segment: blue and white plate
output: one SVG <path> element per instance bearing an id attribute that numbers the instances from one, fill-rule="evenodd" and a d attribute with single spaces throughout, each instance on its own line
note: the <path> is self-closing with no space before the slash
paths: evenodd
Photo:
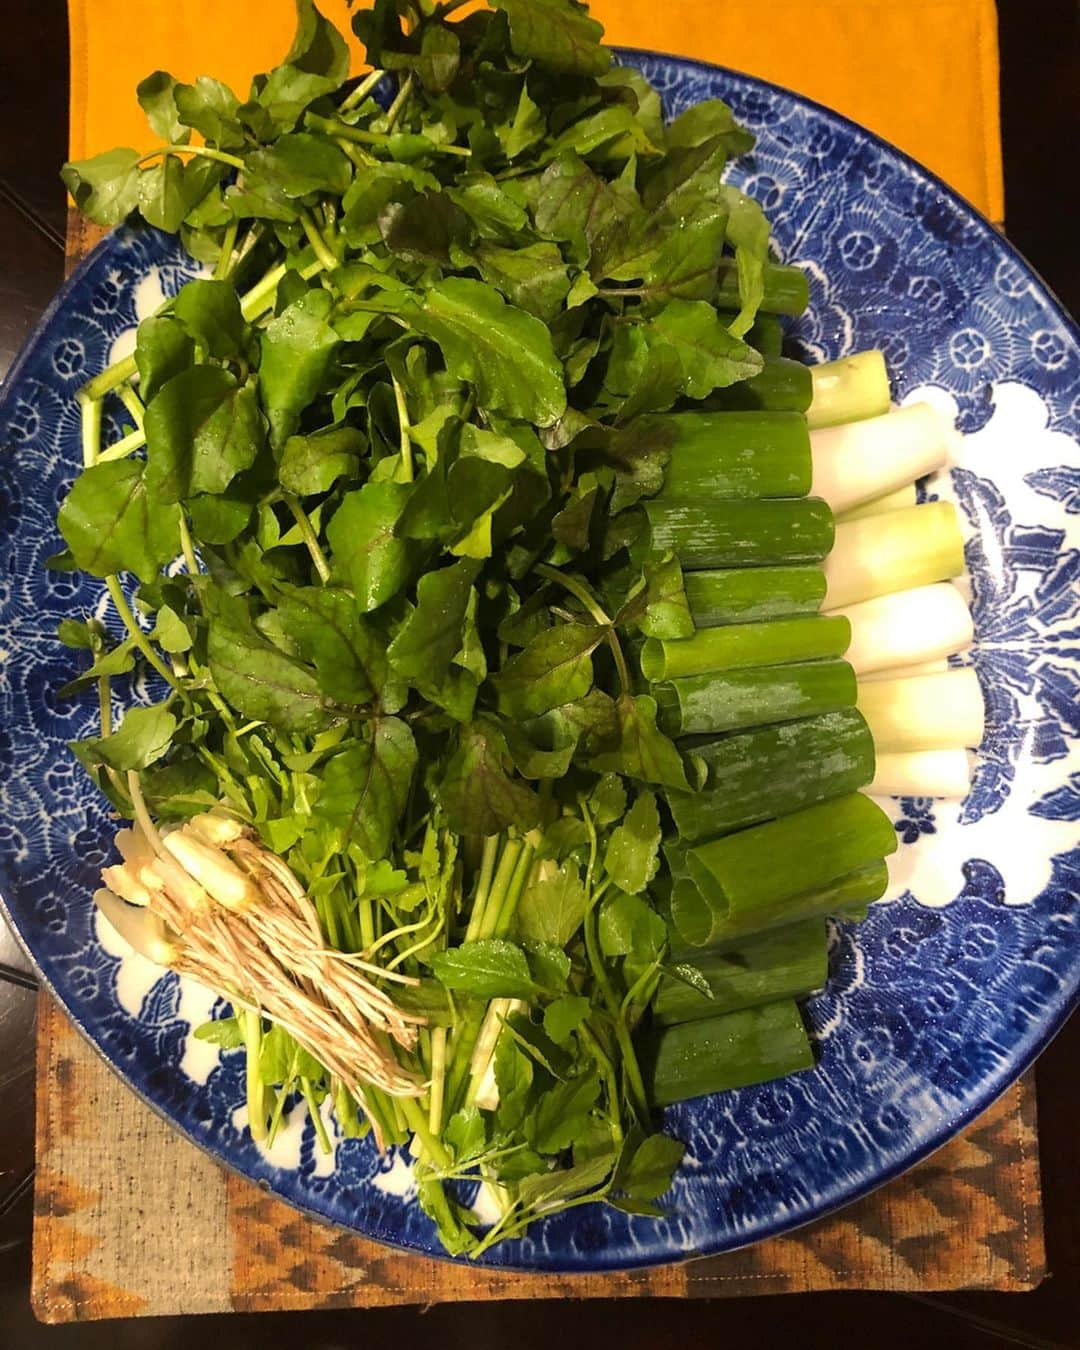
<path id="1" fill-rule="evenodd" d="M 847 1203 L 915 1163 L 977 1117 L 1031 1061 L 1070 1012 L 1080 984 L 1080 753 L 1080 342 L 1059 305 L 1005 240 L 933 176 L 872 135 L 829 111 L 755 79 L 684 60 L 633 53 L 674 114 L 705 97 L 723 96 L 758 136 L 756 151 L 736 164 L 731 176 L 766 206 L 780 254 L 809 273 L 812 304 L 794 331 L 807 358 L 819 361 L 872 345 L 885 348 L 899 401 L 928 396 L 955 410 L 966 437 L 956 467 L 927 490 L 956 499 L 965 520 L 977 640 L 973 658 L 988 698 L 988 731 L 969 798 L 960 806 L 908 799 L 893 804 L 905 888 L 857 927 L 836 930 L 828 990 L 808 1005 L 821 1062 L 798 1078 L 691 1103 L 668 1112 L 666 1126 L 689 1145 L 663 1220 L 630 1217 L 594 1205 L 546 1221 L 487 1257 L 489 1264 L 556 1271 L 598 1271 L 719 1252 L 783 1232 Z M 369 1141 L 339 1141 L 331 1158 L 320 1154 L 302 1106 L 294 1112 L 269 1157 L 243 1131 L 242 1059 L 190 1036 L 214 1007 L 204 990 L 148 965 L 98 928 L 90 896 L 112 836 L 104 801 L 91 789 L 65 744 L 95 727 L 95 701 L 58 698 L 78 661 L 54 640 L 59 619 L 86 611 L 107 615 L 98 583 L 43 568 L 59 545 L 54 516 L 81 460 L 74 394 L 84 380 L 131 347 L 133 325 L 192 274 L 175 240 L 149 230 L 121 229 L 110 236 L 65 284 L 12 372 L 0 398 L 0 869 L 6 912 L 64 1008 L 125 1081 L 196 1143 L 298 1207 L 386 1243 L 439 1255 L 433 1228 L 414 1201 L 405 1159 L 379 1159 Z"/>

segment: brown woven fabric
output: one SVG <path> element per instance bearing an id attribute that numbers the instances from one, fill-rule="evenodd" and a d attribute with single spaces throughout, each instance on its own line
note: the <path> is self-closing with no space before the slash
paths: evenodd
<path id="1" fill-rule="evenodd" d="M 33 1307 L 44 1322 L 186 1312 L 259 1311 L 533 1298 L 700 1297 L 855 1289 L 922 1291 L 967 1288 L 1020 1291 L 1037 1287 L 1045 1273 L 1033 1076 L 1027 1075 L 967 1132 L 908 1174 L 828 1219 L 739 1252 L 636 1272 L 565 1277 L 507 1274 L 406 1255 L 310 1220 L 243 1179 L 222 1170 L 127 1090 L 45 994 L 39 1001 L 37 1087 L 37 1171 L 33 1256 Z M 101 231 L 72 215 L 68 233 L 69 266 L 96 244 Z"/>
<path id="2" fill-rule="evenodd" d="M 222 1170 L 125 1089 L 45 995 L 39 1006 L 38 1087 L 38 1170 L 34 1240 L 33 1304 L 40 1319 L 53 1322 L 182 1312 L 257 1311 L 534 1298 L 707 1297 L 846 1289 L 927 1290 L 974 1288 L 1017 1291 L 1035 1288 L 1045 1273 L 1037 1155 L 1034 1084 L 1029 1076 L 1008 1092 L 969 1132 L 897 1181 L 839 1213 L 786 1236 L 735 1253 L 637 1272 L 563 1277 L 505 1274 L 406 1255 L 309 1220 L 245 1180 Z"/>

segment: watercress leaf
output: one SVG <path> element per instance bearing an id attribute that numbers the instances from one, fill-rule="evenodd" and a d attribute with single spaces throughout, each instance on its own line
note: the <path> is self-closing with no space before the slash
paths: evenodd
<path id="1" fill-rule="evenodd" d="M 537 230 L 549 238 L 565 241 L 570 245 L 573 261 L 583 264 L 593 259 L 595 272 L 607 250 L 628 230 L 636 216 L 642 214 L 639 202 L 634 209 L 634 199 L 599 176 L 571 149 L 558 155 L 544 172 L 539 182 L 537 199 L 533 214 Z"/>
<path id="2" fill-rule="evenodd" d="M 447 989 L 487 999 L 503 997 L 529 999 L 535 995 L 536 989 L 525 953 L 521 947 L 504 939 L 492 938 L 475 941 L 434 953 L 431 958 L 431 964 L 436 976 Z"/>
<path id="3" fill-rule="evenodd" d="M 121 772 L 144 769 L 158 760 L 167 753 L 177 726 L 177 720 L 164 703 L 148 707 L 133 707 L 126 712 L 118 730 L 105 737 L 88 739 L 79 743 L 83 752 L 91 761 L 107 765 Z"/>
<path id="4" fill-rule="evenodd" d="M 725 387 L 759 374 L 764 363 L 761 355 L 726 329 L 712 305 L 704 300 L 673 300 L 656 315 L 651 326 L 677 353 L 684 377 L 684 392 L 694 399 L 703 399 L 716 388 Z"/>
<path id="5" fill-rule="evenodd" d="M 525 724 L 526 730 L 537 743 L 560 747 L 568 743 L 578 744 L 584 753 L 593 754 L 611 747 L 618 741 L 618 729 L 614 701 L 604 691 L 594 688 L 585 697 L 559 706 Z"/>
<path id="6" fill-rule="evenodd" d="M 61 170 L 61 178 L 80 211 L 97 224 L 108 227 L 119 224 L 139 203 L 139 151 L 125 147 L 110 150 L 86 160 L 66 163 Z"/>
<path id="7" fill-rule="evenodd" d="M 213 165 L 209 172 L 197 162 L 185 166 L 176 155 L 165 155 L 152 165 L 140 170 L 138 176 L 138 204 L 140 213 L 148 223 L 167 232 L 175 233 L 190 211 L 224 172 L 223 166 Z"/>
<path id="8" fill-rule="evenodd" d="M 348 425 L 323 429 L 310 435 L 291 435 L 284 444 L 278 468 L 279 478 L 284 488 L 301 496 L 327 492 L 341 478 L 355 478 L 361 458 L 367 447 L 366 437 L 358 429 Z"/>
<path id="9" fill-rule="evenodd" d="M 151 637 L 166 652 L 172 654 L 182 653 L 191 649 L 192 637 L 187 625 L 178 613 L 168 605 L 163 605 L 157 612 Z"/>
<path id="10" fill-rule="evenodd" d="M 222 493 L 237 474 L 253 465 L 263 444 L 265 431 L 253 380 L 242 384 L 225 368 L 199 364 L 174 376 L 159 390 L 147 407 L 144 424 L 147 444 L 147 488 L 163 502 L 173 502 L 205 492 Z"/>
<path id="11" fill-rule="evenodd" d="M 565 995 L 548 1004 L 544 1011 L 543 1023 L 546 1033 L 557 1045 L 564 1046 L 568 1044 L 574 1034 L 589 1014 L 590 1006 L 588 998 L 581 996 Z"/>
<path id="12" fill-rule="evenodd" d="M 194 340 L 202 346 L 210 357 L 216 360 L 223 360 L 243 354 L 246 325 L 242 315 L 236 289 L 231 283 L 205 279 L 197 279 L 187 283 L 178 293 L 173 304 L 173 312 Z"/>
<path id="13" fill-rule="evenodd" d="M 462 648 L 464 624 L 479 564 L 470 559 L 463 559 L 451 566 L 427 573 L 418 583 L 416 606 L 389 646 L 387 655 L 396 672 L 408 680 L 439 683 L 445 678 L 452 662 Z"/>
<path id="14" fill-rule="evenodd" d="M 484 1148 L 486 1141 L 486 1132 L 485 1123 L 479 1108 L 473 1104 L 456 1111 L 447 1122 L 442 1132 L 442 1140 L 452 1150 L 455 1162 L 459 1164 L 480 1154 Z"/>
<path id="15" fill-rule="evenodd" d="M 515 1131 L 519 1128 L 528 1108 L 534 1077 L 533 1062 L 512 1036 L 502 1035 L 498 1038 L 494 1058 L 494 1069 L 496 1082 L 499 1092 L 499 1103 L 495 1118 L 499 1131 Z"/>
<path id="16" fill-rule="evenodd" d="M 521 1204 L 536 1207 L 546 1213 L 559 1202 L 569 1200 L 593 1191 L 609 1178 L 617 1158 L 613 1151 L 607 1154 L 601 1154 L 583 1163 L 571 1167 L 530 1175 L 521 1180 L 518 1187 L 518 1197 Z"/>
<path id="17" fill-rule="evenodd" d="M 285 63 L 307 73 L 326 77 L 336 87 L 349 77 L 350 56 L 344 39 L 336 27 L 319 12 L 312 0 L 297 0 L 297 26 L 291 46 L 285 57 Z"/>
<path id="18" fill-rule="evenodd" d="M 643 413 L 667 410 L 674 404 L 683 392 L 684 377 L 682 364 L 678 353 L 663 340 L 649 342 L 644 366 L 632 392 L 619 409 L 616 419 L 619 425 L 629 423 Z"/>
<path id="19" fill-rule="evenodd" d="M 237 148 L 244 143 L 245 133 L 238 116 L 239 101 L 230 89 L 219 80 L 206 76 L 199 76 L 193 85 L 176 84 L 173 91 L 173 99 L 179 122 L 199 132 L 209 144 L 225 149 Z"/>
<path id="20" fill-rule="evenodd" d="M 650 791 L 642 791 L 637 797 L 622 823 L 615 827 L 608 840 L 604 860 L 604 871 L 620 889 L 633 895 L 644 890 L 658 870 L 661 829 L 655 795 Z"/>
<path id="21" fill-rule="evenodd" d="M 671 965 L 664 965 L 663 970 L 666 975 L 694 989 L 710 1000 L 715 1000 L 715 994 L 707 978 L 699 968 L 689 963 L 684 962 Z"/>
<path id="22" fill-rule="evenodd" d="M 598 936 L 601 948 L 605 955 L 612 958 L 623 956 L 630 957 L 639 963 L 657 959 L 667 941 L 667 925 L 642 897 L 621 892 L 607 894 L 601 903 L 598 924 Z"/>
<path id="23" fill-rule="evenodd" d="M 627 800 L 626 789 L 619 775 L 611 772 L 602 775 L 593 790 L 589 800 L 589 806 L 597 827 L 602 828 L 622 818 L 625 813 Z"/>
<path id="24" fill-rule="evenodd" d="M 453 246 L 468 236 L 468 218 L 445 191 L 430 191 L 411 197 L 406 202 L 390 201 L 378 214 L 378 228 L 383 241 L 392 253 L 405 260 L 417 262 L 432 261 L 449 264 Z"/>
<path id="25" fill-rule="evenodd" d="M 672 148 L 696 146 L 717 136 L 723 136 L 728 142 L 730 155 L 739 154 L 751 149 L 754 143 L 754 136 L 738 124 L 730 106 L 718 99 L 708 99 L 690 106 L 671 122 L 667 129 L 667 143 Z"/>
<path id="26" fill-rule="evenodd" d="M 508 14 L 512 49 L 518 56 L 531 59 L 553 70 L 584 76 L 604 74 L 611 62 L 611 53 L 600 45 L 604 26 L 589 16 L 586 9 L 567 0 L 493 0 L 494 6 Z"/>
<path id="27" fill-rule="evenodd" d="M 417 75 L 424 87 L 434 93 L 441 93 L 448 89 L 453 82 L 459 70 L 461 55 L 461 45 L 458 37 L 451 27 L 441 24 L 426 24 L 421 35 L 420 55 L 415 67 Z"/>
<path id="28" fill-rule="evenodd" d="M 728 224 L 727 210 L 715 203 L 704 203 L 702 209 L 679 229 L 672 231 L 645 271 L 642 302 L 646 309 L 659 309 L 673 299 L 709 299 L 715 291 L 717 271 Z"/>
<path id="29" fill-rule="evenodd" d="M 591 524 L 594 510 L 600 499 L 600 490 L 598 486 L 584 486 L 583 479 L 579 479 L 566 504 L 552 519 L 551 530 L 553 537 L 571 553 L 584 552 L 589 546 Z"/>
<path id="30" fill-rule="evenodd" d="M 139 376 L 139 391 L 144 404 L 148 404 L 162 386 L 174 376 L 192 365 L 194 358 L 194 342 L 184 326 L 175 319 L 167 316 L 150 316 L 140 323 L 137 332 L 135 358 Z"/>
<path id="31" fill-rule="evenodd" d="M 137 650 L 132 639 L 127 640 L 101 653 L 89 668 L 74 680 L 61 687 L 58 691 L 58 697 L 63 698 L 71 697 L 90 687 L 102 676 L 115 676 L 129 673 L 134 669 Z"/>
<path id="32" fill-rule="evenodd" d="M 558 866 L 546 859 L 536 869 L 520 900 L 516 916 L 517 931 L 523 940 L 553 944 L 564 948 L 582 924 L 586 910 L 587 896 L 577 863 L 569 859 Z"/>
<path id="33" fill-rule="evenodd" d="M 162 565 L 179 553 L 179 523 L 176 508 L 165 505 L 145 486 L 146 466 L 136 459 L 123 459 L 96 464 L 79 475 L 59 511 L 57 524 L 79 568 L 101 578 L 122 571 L 132 572 L 145 582 L 153 579 Z"/>
<path id="34" fill-rule="evenodd" d="M 539 802 L 535 794 L 525 783 L 510 776 L 510 758 L 505 736 L 491 718 L 479 718 L 461 729 L 457 748 L 448 763 L 438 793 L 449 827 L 459 833 L 487 835 L 498 834 L 513 824 L 523 830 L 532 829 L 539 817 Z"/>
<path id="35" fill-rule="evenodd" d="M 322 192 L 343 195 L 352 179 L 352 165 L 345 153 L 325 137 L 303 132 L 283 134 L 269 147 L 248 154 L 246 173 L 292 199 L 304 197 L 313 192 Z"/>
<path id="36" fill-rule="evenodd" d="M 395 527 L 409 494 L 408 485 L 382 481 L 368 483 L 358 490 L 346 495 L 326 528 L 335 573 L 352 588 L 362 613 L 376 609 L 401 590 L 411 577 L 417 547 L 407 539 L 396 537 Z"/>
<path id="37" fill-rule="evenodd" d="M 325 389 L 341 339 L 327 320 L 333 305 L 333 297 L 325 290 L 310 290 L 267 325 L 262 335 L 259 389 L 270 425 L 272 445 L 279 448 L 296 431 L 302 411 Z"/>
<path id="38" fill-rule="evenodd" d="M 347 591 L 330 586 L 287 588 L 274 613 L 281 629 L 295 647 L 294 654 L 315 667 L 319 685 L 328 698 L 345 705 L 363 703 L 373 698 L 382 688 L 386 678 L 385 638 L 373 630 L 360 613 L 355 600 Z"/>
<path id="39" fill-rule="evenodd" d="M 645 564 L 640 578 L 616 616 L 615 624 L 630 629 L 636 629 L 648 637 L 670 639 L 690 637 L 696 632 L 685 591 L 682 569 L 676 556 L 668 553 L 664 558 Z"/>
<path id="40" fill-rule="evenodd" d="M 544 139 L 546 131 L 546 121 L 542 111 L 529 95 L 527 84 L 523 81 L 513 117 L 510 121 L 499 123 L 494 129 L 507 160 L 512 161 Z"/>
<path id="41" fill-rule="evenodd" d="M 501 712 L 518 720 L 535 717 L 562 703 L 573 701 L 584 696 L 592 686 L 593 670 L 591 654 L 604 638 L 605 630 L 596 624 L 568 623 L 546 630 L 536 635 L 523 650 L 512 655 L 492 679 Z"/>
<path id="42" fill-rule="evenodd" d="M 57 636 L 60 642 L 70 648 L 98 653 L 104 649 L 105 632 L 98 620 L 79 620 L 66 618 L 59 621 L 57 628 Z"/>
<path id="43" fill-rule="evenodd" d="M 728 242 L 734 247 L 740 300 L 740 311 L 730 325 L 730 331 L 737 337 L 743 336 L 753 324 L 764 295 L 764 266 L 768 259 L 769 229 L 768 222 L 759 204 L 752 198 L 733 187 L 725 186 L 723 190 L 728 216 L 726 229 Z"/>
<path id="44" fill-rule="evenodd" d="M 560 946 L 548 941 L 524 941 L 530 973 L 535 985 L 545 993 L 556 994 L 565 992 L 571 966 L 570 959 Z"/>
<path id="45" fill-rule="evenodd" d="M 179 120 L 174 97 L 177 81 L 165 71 L 158 70 L 146 77 L 137 85 L 136 92 L 138 100 L 146 115 L 152 129 L 161 140 L 168 144 L 182 144 L 189 139 L 190 133 Z"/>
<path id="46" fill-rule="evenodd" d="M 663 486 L 665 472 L 675 440 L 675 432 L 670 422 L 661 418 L 643 417 L 626 421 L 609 440 L 604 451 L 604 458 L 616 469 L 616 479 L 609 510 L 615 514 L 636 503 L 641 497 L 655 495 Z"/>
<path id="47" fill-rule="evenodd" d="M 507 303 L 494 287 L 467 278 L 449 277 L 430 288 L 419 306 L 407 316 L 414 327 L 439 343 L 452 376 L 474 383 L 480 405 L 545 426 L 556 421 L 567 407 L 561 367 L 553 351 L 549 329 L 535 317 Z"/>
<path id="48" fill-rule="evenodd" d="M 634 1152 L 628 1164 L 620 1173 L 618 1185 L 627 1196 L 642 1201 L 653 1200 L 665 1193 L 670 1187 L 674 1173 L 680 1164 L 685 1152 L 685 1145 L 668 1135 L 658 1133 L 646 1137 Z"/>
<path id="49" fill-rule="evenodd" d="M 235 1015 L 207 1021 L 195 1029 L 193 1033 L 196 1038 L 219 1046 L 223 1049 L 237 1049 L 245 1044 L 244 1034 L 239 1020 Z"/>
<path id="50" fill-rule="evenodd" d="M 425 190 L 439 191 L 440 181 L 425 170 L 395 162 L 386 162 L 374 165 L 364 173 L 355 177 L 343 199 L 344 216 L 342 220 L 342 229 L 348 242 L 355 248 L 382 238 L 377 222 L 380 216 L 390 202 L 406 203 Z"/>
<path id="51" fill-rule="evenodd" d="M 511 238 L 524 230 L 527 224 L 527 215 L 524 207 L 517 202 L 488 174 L 475 174 L 461 185 L 446 189 L 446 194 L 469 219 L 482 239 L 495 240 Z"/>
<path id="52" fill-rule="evenodd" d="M 415 742 L 408 725 L 398 718 L 382 717 L 366 723 L 360 737 L 330 759 L 324 768 L 322 788 L 315 809 L 318 816 L 340 830 L 347 842 L 357 845 L 367 858 L 378 861 L 388 850 L 407 800 L 418 758 Z"/>
<path id="53" fill-rule="evenodd" d="M 223 545 L 236 539 L 248 525 L 252 511 L 252 502 L 241 495 L 234 495 L 232 486 L 225 494 L 202 494 L 188 499 L 185 504 L 192 531 L 202 544 Z"/>
<path id="54" fill-rule="evenodd" d="M 592 758 L 592 767 L 600 771 L 613 770 L 644 782 L 685 791 L 690 789 L 683 760 L 673 742 L 656 728 L 656 701 L 649 695 L 633 696 L 625 692 L 615 703 L 615 735 L 613 748 L 606 748 Z"/>
<path id="55" fill-rule="evenodd" d="M 542 1094 L 532 1112 L 524 1123 L 526 1137 L 536 1150 L 545 1154 L 556 1154 L 571 1146 L 575 1138 L 585 1127 L 589 1114 L 599 1097 L 600 1082 L 597 1071 L 591 1067 L 584 1072 L 562 1083 Z"/>
<path id="56" fill-rule="evenodd" d="M 570 287 L 569 270 L 556 243 L 542 241 L 516 249 L 489 243 L 478 244 L 472 256 L 484 279 L 502 293 L 510 303 L 550 324 L 561 311 Z"/>
<path id="57" fill-rule="evenodd" d="M 336 720 L 336 713 L 326 700 L 314 672 L 276 649 L 246 625 L 220 618 L 210 621 L 207 648 L 211 675 L 221 695 L 246 718 L 267 722 L 278 730 L 303 734 L 322 730 Z"/>
<path id="58" fill-rule="evenodd" d="M 516 768 L 526 779 L 560 779 L 568 772 L 576 747 L 576 742 L 571 741 L 553 748 L 545 748 L 534 743 L 523 724 L 509 719 L 502 723 L 508 747 Z"/>

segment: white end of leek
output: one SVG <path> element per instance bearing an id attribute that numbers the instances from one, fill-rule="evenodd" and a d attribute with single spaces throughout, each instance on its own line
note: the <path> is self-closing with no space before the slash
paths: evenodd
<path id="1" fill-rule="evenodd" d="M 929 403 L 915 403 L 877 417 L 840 426 L 819 429 L 811 433 L 812 467 L 812 494 L 824 498 L 837 515 L 900 488 L 942 467 L 946 463 L 952 429 L 943 415 Z"/>
<path id="2" fill-rule="evenodd" d="M 120 937 L 136 952 L 156 965 L 170 966 L 176 957 L 175 948 L 168 938 L 168 930 L 162 919 L 151 909 L 133 907 L 107 888 L 100 888 L 94 892 L 94 902 L 104 918 Z"/>
<path id="3" fill-rule="evenodd" d="M 863 503 L 859 506 L 846 511 L 837 516 L 838 523 L 883 514 L 887 512 L 917 505 L 917 491 L 914 483 L 910 483 L 891 492 Z"/>
<path id="4" fill-rule="evenodd" d="M 852 634 L 846 657 L 857 675 L 932 661 L 967 650 L 973 641 L 974 629 L 971 613 L 961 593 L 947 581 L 886 595 L 841 608 L 833 612 L 849 618 Z"/>
<path id="5" fill-rule="evenodd" d="M 972 755 L 965 749 L 953 749 L 879 754 L 876 758 L 875 776 L 865 791 L 871 795 L 897 797 L 907 796 L 963 799 L 970 789 L 972 774 Z"/>
<path id="6" fill-rule="evenodd" d="M 867 721 L 878 754 L 978 747 L 983 738 L 985 713 L 981 688 L 974 669 L 964 668 L 931 675 L 859 683 L 856 705 Z"/>
<path id="7" fill-rule="evenodd" d="M 910 665 L 869 672 L 860 677 L 860 682 L 874 682 L 884 680 L 895 680 L 917 676 L 943 673 L 951 669 L 948 660 L 940 659 Z"/>
<path id="8" fill-rule="evenodd" d="M 949 579 L 960 574 L 964 566 L 963 541 L 955 508 L 950 502 L 933 501 L 876 516 L 837 523 L 833 550 L 823 563 L 827 589 L 823 609 L 830 611 L 883 595 Z"/>

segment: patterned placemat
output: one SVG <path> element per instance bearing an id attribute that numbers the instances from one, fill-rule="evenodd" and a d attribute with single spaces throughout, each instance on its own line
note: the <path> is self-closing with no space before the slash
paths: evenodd
<path id="1" fill-rule="evenodd" d="M 39 1005 L 37 1175 L 32 1304 L 39 1318 L 51 1322 L 176 1313 L 332 1308 L 538 1298 L 713 1297 L 851 1289 L 922 1291 L 967 1288 L 1019 1291 L 1033 1289 L 1045 1275 L 1033 1078 L 1022 1079 L 967 1132 L 908 1174 L 835 1215 L 785 1236 L 730 1254 L 635 1272 L 564 1277 L 488 1271 L 400 1253 L 310 1220 L 211 1161 L 126 1089 L 44 994 Z"/>

